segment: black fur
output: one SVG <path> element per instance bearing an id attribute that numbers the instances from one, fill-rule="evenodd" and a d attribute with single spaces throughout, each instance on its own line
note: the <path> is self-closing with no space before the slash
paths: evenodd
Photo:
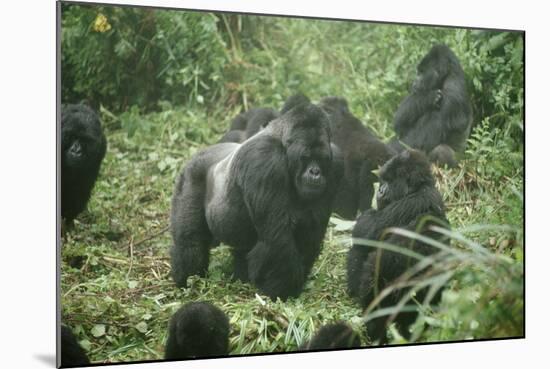
<path id="1" fill-rule="evenodd" d="M 85 209 L 98 175 L 101 164 L 106 152 L 106 140 L 102 131 L 99 117 L 92 109 L 83 104 L 63 105 L 61 115 L 61 216 L 70 224 L 77 215 Z"/>
<path id="2" fill-rule="evenodd" d="M 234 118 L 231 124 L 230 129 L 219 141 L 218 143 L 230 142 L 241 143 L 248 139 L 267 126 L 269 122 L 290 110 L 294 107 L 301 104 L 309 104 L 310 100 L 303 94 L 297 94 L 290 97 L 286 100 L 280 113 L 270 108 L 254 108 L 240 114 Z"/>
<path id="3" fill-rule="evenodd" d="M 335 349 L 343 349 L 347 348 L 360 347 L 361 343 L 359 335 L 347 324 L 343 322 L 334 323 L 325 325 L 320 328 L 309 341 L 300 346 L 299 350 L 312 350 Z"/>
<path id="4" fill-rule="evenodd" d="M 191 159 L 182 172 L 176 186 L 172 202 L 171 226 L 174 245 L 171 251 L 172 274 L 177 286 L 185 286 L 189 275 L 205 275 L 209 262 L 209 250 L 218 240 L 232 246 L 235 277 L 245 281 L 252 281 L 266 296 L 285 298 L 299 295 L 314 261 L 319 254 L 343 164 L 336 148 L 331 146 L 328 118 L 322 110 L 313 105 L 300 104 L 270 123 L 267 127 L 241 145 L 232 143 L 217 144 L 204 150 Z"/>
<path id="5" fill-rule="evenodd" d="M 424 151 L 430 158 L 434 162 L 452 167 L 457 165 L 456 153 L 462 153 L 471 128 L 472 120 L 472 109 L 470 99 L 467 91 L 464 73 L 457 57 L 446 45 L 439 44 L 434 46 L 422 60 L 417 68 L 417 77 L 412 86 L 412 93 L 403 100 L 396 113 L 394 120 L 394 128 L 399 139 L 403 143 L 410 147 Z M 404 148 L 395 137 L 390 144 L 396 151 L 400 151 Z"/>
<path id="6" fill-rule="evenodd" d="M 219 143 L 230 142 L 240 143 L 252 136 L 262 129 L 272 120 L 277 118 L 279 114 L 275 110 L 267 108 L 254 108 L 238 115 L 238 116 L 233 119 L 230 129 L 219 141 Z"/>
<path id="7" fill-rule="evenodd" d="M 61 328 L 61 367 L 68 367 L 85 366 L 91 364 L 83 348 L 79 344 L 71 329 L 66 326 L 62 325 Z"/>
<path id="8" fill-rule="evenodd" d="M 229 321 L 226 315 L 217 307 L 207 302 L 195 302 L 184 305 L 172 316 L 169 325 L 168 337 L 165 349 L 165 359 L 170 360 L 175 360 L 189 358 L 197 358 L 215 356 L 224 356 L 228 355 L 229 332 Z"/>
<path id="9" fill-rule="evenodd" d="M 306 105 L 311 103 L 310 99 L 306 96 L 303 94 L 299 93 L 289 97 L 285 102 L 281 110 L 281 114 L 283 114 L 295 107 L 299 105 L 306 104 Z"/>
<path id="10" fill-rule="evenodd" d="M 396 153 L 387 146 L 367 127 L 349 111 L 348 104 L 344 98 L 338 97 L 328 97 L 321 99 L 319 106 L 329 114 L 333 142 L 341 149 L 345 162 L 344 178 L 341 182 L 335 203 L 334 212 L 347 219 L 355 219 L 358 211 L 362 212 L 371 208 L 372 199 L 374 194 L 374 183 L 379 180 L 372 172 L 392 157 Z"/>
<path id="11" fill-rule="evenodd" d="M 348 277 L 348 290 L 350 295 L 358 298 L 363 308 L 367 307 L 375 296 L 416 262 L 403 254 L 380 249 L 376 249 L 360 244 L 359 239 L 382 240 L 391 244 L 411 249 L 420 254 L 427 255 L 437 252 L 437 249 L 424 243 L 393 234 L 384 232 L 389 227 L 399 227 L 414 231 L 435 239 L 440 238 L 439 234 L 429 229 L 431 225 L 448 226 L 443 201 L 435 186 L 435 182 L 431 173 L 429 161 L 422 152 L 414 150 L 405 150 L 386 163 L 380 170 L 380 186 L 377 196 L 377 210 L 368 210 L 359 217 L 353 232 L 354 243 L 348 255 L 347 267 Z M 368 334 L 373 340 L 379 340 L 381 344 L 386 342 L 386 322 L 388 317 L 381 317 L 370 321 L 367 326 Z M 397 316 L 396 321 L 405 336 L 409 335 L 407 327 L 418 317 L 416 312 L 403 312 Z M 400 289 L 388 296 L 381 302 L 380 307 L 388 307 L 396 305 L 408 289 Z M 417 292 L 417 299 L 422 302 L 426 291 Z M 428 220 L 430 216 L 438 220 Z"/>

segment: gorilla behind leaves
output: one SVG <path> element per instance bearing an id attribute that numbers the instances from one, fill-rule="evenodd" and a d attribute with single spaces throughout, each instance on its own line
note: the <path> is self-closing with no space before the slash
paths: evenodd
<path id="1" fill-rule="evenodd" d="M 328 117 L 321 109 L 311 104 L 298 104 L 241 145 L 233 143 L 221 143 L 210 147 L 194 156 L 183 170 L 177 182 L 172 202 L 171 228 L 174 244 L 171 251 L 172 276 L 178 286 L 186 286 L 186 279 L 192 275 L 205 276 L 209 262 L 209 249 L 219 241 L 232 246 L 235 278 L 245 281 L 251 281 L 266 295 L 283 299 L 299 295 L 312 266 L 320 251 L 338 183 L 343 171 L 343 164 L 336 148 L 331 145 Z"/>
<path id="2" fill-rule="evenodd" d="M 62 105 L 61 116 L 61 216 L 70 224 L 78 214 L 85 209 L 98 175 L 101 164 L 106 152 L 106 139 L 101 129 L 101 125 L 98 115 L 88 106 L 81 104 Z"/>
<path id="3" fill-rule="evenodd" d="M 351 296 L 357 297 L 363 309 L 369 305 L 379 292 L 399 278 L 406 270 L 415 265 L 416 260 L 398 252 L 372 248 L 360 243 L 361 239 L 385 241 L 390 244 L 409 249 L 421 255 L 431 255 L 439 250 L 425 243 L 387 232 L 387 228 L 392 227 L 403 228 L 433 239 L 442 239 L 440 234 L 432 230 L 431 225 L 449 227 L 441 196 L 435 187 L 435 182 L 430 169 L 430 163 L 422 152 L 414 150 L 405 150 L 386 163 L 380 170 L 380 186 L 377 196 L 377 210 L 372 209 L 365 212 L 359 217 L 352 234 L 354 243 L 348 255 L 347 267 L 348 279 L 348 290 Z M 367 322 L 367 332 L 371 339 L 377 339 L 382 343 L 386 343 L 386 322 L 388 317 L 383 316 Z M 408 336 L 408 327 L 417 318 L 417 311 L 399 313 L 395 319 L 403 335 Z M 382 300 L 379 307 L 388 307 L 395 306 L 405 294 L 409 293 L 409 288 L 402 288 L 393 292 Z M 426 289 L 417 292 L 416 297 L 421 303 L 426 295 Z M 438 301 L 438 294 L 432 301 Z"/>
<path id="4" fill-rule="evenodd" d="M 410 147 L 421 150 L 427 154 L 432 162 L 453 167 L 457 165 L 456 153 L 462 153 L 472 125 L 472 107 L 466 87 L 465 76 L 459 61 L 455 54 L 445 45 L 440 44 L 433 47 L 417 66 L 417 77 L 412 86 L 412 92 L 401 103 L 395 115 L 394 122 L 394 129 L 400 141 Z M 390 143 L 393 149 L 400 151 L 405 148 L 394 138 Z"/>

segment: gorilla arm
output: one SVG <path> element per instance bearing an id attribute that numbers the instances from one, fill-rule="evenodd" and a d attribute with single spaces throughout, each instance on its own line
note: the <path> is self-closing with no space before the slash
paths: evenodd
<path id="1" fill-rule="evenodd" d="M 431 90 L 424 92 L 414 92 L 406 97 L 399 106 L 394 119 L 394 131 L 400 136 L 405 135 L 409 130 L 415 126 L 419 118 L 426 113 L 436 109 L 439 101 L 441 100 L 441 90 Z"/>
<path id="2" fill-rule="evenodd" d="M 445 80 L 442 89 L 442 94 L 441 105 L 439 109 L 426 112 L 415 125 L 415 129 L 408 131 L 401 139 L 409 146 L 429 152 L 442 143 L 446 143 L 456 150 L 460 150 L 464 140 L 464 137 L 468 135 L 472 117 L 471 107 L 469 103 L 465 88 L 459 78 L 450 77 Z"/>
<path id="3" fill-rule="evenodd" d="M 417 192 L 410 194 L 399 200 L 389 204 L 381 210 L 370 210 L 365 213 L 358 219 L 356 227 L 354 228 L 353 237 L 367 239 L 380 240 L 384 230 L 390 226 L 401 227 L 406 225 L 416 218 L 417 215 L 428 212 L 434 202 L 432 199 L 428 199 L 425 197 L 432 197 L 433 193 L 428 190 L 422 190 Z"/>

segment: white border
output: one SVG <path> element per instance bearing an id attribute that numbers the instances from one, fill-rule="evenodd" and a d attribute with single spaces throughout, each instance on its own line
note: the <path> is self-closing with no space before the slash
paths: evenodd
<path id="1" fill-rule="evenodd" d="M 279 355 L 173 363 L 141 364 L 139 368 L 227 368 L 332 367 L 344 364 L 371 368 L 403 366 L 425 368 L 471 368 L 482 367 L 515 368 L 525 365 L 548 362 L 548 355 L 541 356 L 547 345 L 548 312 L 549 250 L 543 206 L 547 205 L 548 156 L 549 121 L 547 112 L 549 104 L 548 12 L 543 2 L 533 5 L 526 2 L 463 0 L 450 3 L 439 1 L 400 1 L 386 0 L 367 3 L 354 0 L 339 0 L 335 2 L 284 0 L 265 2 L 250 0 L 225 0 L 149 1 L 129 0 L 110 2 L 132 4 L 340 18 L 526 30 L 526 101 L 526 118 L 529 123 L 526 140 L 527 246 L 527 339 L 520 340 L 420 346 L 311 354 Z M 0 244 L 2 249 L 0 321 L 2 356 L 1 367 L 53 367 L 55 351 L 55 8 L 54 1 L 8 1 L 3 6 L 1 27 L 2 47 L 1 69 L 2 73 L 1 168 L 0 192 L 2 209 L 2 228 Z"/>

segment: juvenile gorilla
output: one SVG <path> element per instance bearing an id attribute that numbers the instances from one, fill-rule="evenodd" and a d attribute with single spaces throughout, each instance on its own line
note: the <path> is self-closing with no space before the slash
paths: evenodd
<path id="1" fill-rule="evenodd" d="M 385 232 L 388 227 L 397 227 L 420 233 L 425 236 L 436 239 L 443 238 L 429 227 L 435 225 L 449 227 L 442 199 L 435 186 L 435 182 L 430 170 L 430 163 L 424 154 L 415 150 L 405 150 L 386 163 L 380 170 L 380 187 L 377 193 L 377 210 L 371 209 L 360 215 L 352 233 L 354 244 L 349 252 L 347 261 L 348 289 L 350 295 L 358 298 L 363 308 L 367 307 L 377 294 L 394 281 L 415 264 L 415 260 L 397 252 L 371 248 L 361 244 L 360 239 L 382 240 L 390 244 L 406 248 L 423 255 L 435 253 L 437 249 L 419 241 L 414 241 L 408 238 Z M 388 317 L 381 317 L 367 322 L 367 332 L 370 338 L 381 343 L 386 343 L 386 322 Z M 395 320 L 403 335 L 408 336 L 408 326 L 414 322 L 418 312 L 403 312 L 398 314 Z M 408 289 L 402 288 L 394 292 L 381 301 L 379 307 L 387 307 L 396 305 L 404 295 L 408 293 Z M 427 291 L 423 290 L 417 292 L 416 298 L 422 302 Z"/>
<path id="2" fill-rule="evenodd" d="M 62 325 L 61 328 L 61 365 L 64 367 L 85 366 L 91 364 L 84 350 L 80 345 L 69 327 Z"/>
<path id="3" fill-rule="evenodd" d="M 195 302 L 184 305 L 172 316 L 169 325 L 168 337 L 165 349 L 165 359 L 170 360 L 175 360 L 189 358 L 216 356 L 224 356 L 228 354 L 229 329 L 229 322 L 227 317 L 218 307 L 206 302 Z"/>
<path id="4" fill-rule="evenodd" d="M 185 286 L 189 275 L 205 276 L 209 263 L 209 250 L 218 240 L 232 246 L 235 276 L 244 281 L 250 281 L 271 298 L 295 296 L 299 295 L 314 261 L 319 254 L 330 214 L 334 197 L 343 166 L 335 147 L 331 147 L 329 123 L 326 114 L 319 108 L 311 104 L 300 104 L 271 122 L 267 127 L 241 145 L 232 143 L 217 144 L 199 153 L 186 165 L 177 183 L 172 201 L 171 227 L 174 244 L 171 251 L 172 274 L 177 286 Z"/>
<path id="5" fill-rule="evenodd" d="M 234 118 L 231 124 L 230 130 L 220 139 L 219 143 L 230 142 L 240 143 L 252 136 L 262 129 L 272 120 L 276 119 L 279 115 L 275 110 L 268 108 L 254 108 L 240 114 Z"/>
<path id="6" fill-rule="evenodd" d="M 101 124 L 98 116 L 92 109 L 82 104 L 62 105 L 61 116 L 61 216 L 70 224 L 78 214 L 84 210 L 90 197 L 94 185 L 98 175 L 101 164 L 106 152 L 106 140 L 101 128 Z"/>
<path id="7" fill-rule="evenodd" d="M 424 151 L 433 162 L 451 167 L 456 167 L 457 163 L 456 153 L 463 153 L 465 146 L 465 142 L 469 135 L 472 122 L 472 107 L 466 87 L 465 76 L 459 61 L 455 54 L 445 45 L 440 44 L 433 47 L 417 67 L 417 77 L 412 86 L 412 93 L 401 102 L 394 118 L 394 129 L 400 141 L 410 147 Z M 403 147 L 395 137 L 390 144 L 396 151 L 403 151 Z"/>
<path id="8" fill-rule="evenodd" d="M 348 104 L 344 98 L 338 97 L 326 97 L 321 100 L 319 105 L 329 116 L 333 143 L 341 149 L 344 160 L 344 177 L 340 184 L 335 203 L 334 212 L 347 219 L 355 219 L 358 211 L 362 212 L 370 209 L 374 191 L 374 183 L 379 180 L 372 172 L 392 157 L 395 153 L 387 146 L 367 127 L 349 111 Z"/>
<path id="9" fill-rule="evenodd" d="M 301 94 L 291 96 L 287 99 L 280 113 L 270 108 L 254 108 L 240 114 L 232 120 L 230 129 L 219 141 L 219 143 L 230 142 L 241 143 L 261 130 L 266 127 L 268 123 L 288 111 L 292 108 L 298 105 L 311 102 L 308 98 Z"/>
<path id="10" fill-rule="evenodd" d="M 335 322 L 337 323 L 328 324 L 321 327 L 314 335 L 311 340 L 305 343 L 299 347 L 299 350 L 312 350 L 335 349 L 343 349 L 347 348 L 360 347 L 361 344 L 359 335 L 347 324 L 343 322 Z"/>

